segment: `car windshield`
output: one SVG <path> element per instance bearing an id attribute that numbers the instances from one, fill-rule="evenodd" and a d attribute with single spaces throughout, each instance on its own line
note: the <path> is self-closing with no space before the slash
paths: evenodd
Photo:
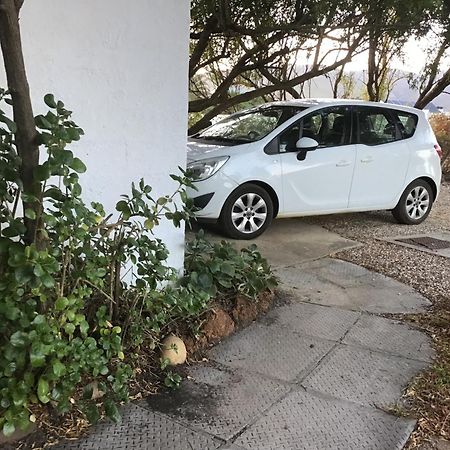
<path id="1" fill-rule="evenodd" d="M 284 122 L 299 112 L 305 109 L 300 107 L 283 107 L 267 107 L 249 111 L 234 115 L 219 122 L 192 137 L 196 139 L 211 140 L 236 144 L 254 142 L 263 138 Z"/>

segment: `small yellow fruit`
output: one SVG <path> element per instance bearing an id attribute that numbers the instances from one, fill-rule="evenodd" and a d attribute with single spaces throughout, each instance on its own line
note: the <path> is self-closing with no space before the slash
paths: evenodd
<path id="1" fill-rule="evenodd" d="M 186 347 L 182 339 L 174 335 L 170 335 L 163 340 L 162 345 L 162 351 L 161 356 L 163 360 L 166 358 L 171 366 L 182 364 L 186 361 L 187 354 Z"/>

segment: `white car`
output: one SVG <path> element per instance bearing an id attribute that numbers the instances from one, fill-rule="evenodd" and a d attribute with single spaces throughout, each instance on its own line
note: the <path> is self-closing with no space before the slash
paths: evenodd
<path id="1" fill-rule="evenodd" d="M 376 210 L 391 210 L 398 222 L 417 225 L 427 217 L 439 192 L 441 177 L 440 157 L 442 153 L 424 112 L 413 108 L 381 103 L 351 100 L 314 100 L 310 99 L 271 103 L 232 115 L 189 138 L 188 167 L 196 178 L 197 191 L 188 191 L 198 209 L 197 220 L 207 222 L 218 222 L 228 236 L 239 239 L 252 239 L 264 232 L 275 217 L 280 218 Z"/>

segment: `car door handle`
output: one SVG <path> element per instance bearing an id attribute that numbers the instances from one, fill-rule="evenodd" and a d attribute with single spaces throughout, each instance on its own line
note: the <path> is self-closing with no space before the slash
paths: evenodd
<path id="1" fill-rule="evenodd" d="M 336 163 L 336 167 L 345 167 L 350 165 L 352 163 L 349 161 L 343 160 Z"/>
<path id="2" fill-rule="evenodd" d="M 374 161 L 373 157 L 369 156 L 360 160 L 362 161 L 360 162 L 365 163 L 370 163 Z"/>

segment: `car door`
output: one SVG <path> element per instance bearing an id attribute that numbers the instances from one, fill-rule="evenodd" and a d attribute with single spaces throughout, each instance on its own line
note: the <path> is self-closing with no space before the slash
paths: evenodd
<path id="1" fill-rule="evenodd" d="M 408 145 L 403 139 L 402 133 L 398 125 L 399 120 L 397 114 L 388 108 L 363 106 L 356 106 L 354 110 L 356 126 L 356 141 L 357 153 L 354 176 L 350 195 L 349 208 L 360 209 L 382 209 L 393 208 L 403 188 L 410 159 L 410 153 Z"/>
<path id="2" fill-rule="evenodd" d="M 348 204 L 356 153 L 355 145 L 350 144 L 351 126 L 351 111 L 349 107 L 343 106 L 325 108 L 311 113 L 292 125 L 279 136 L 278 148 L 281 165 L 283 193 L 283 203 L 281 215 L 295 215 L 303 213 L 321 213 L 329 211 L 346 210 Z M 314 139 L 319 143 L 319 147 L 313 151 L 308 151 L 304 160 L 298 160 L 299 151 L 296 147 L 297 140 L 302 137 L 309 137 Z"/>

